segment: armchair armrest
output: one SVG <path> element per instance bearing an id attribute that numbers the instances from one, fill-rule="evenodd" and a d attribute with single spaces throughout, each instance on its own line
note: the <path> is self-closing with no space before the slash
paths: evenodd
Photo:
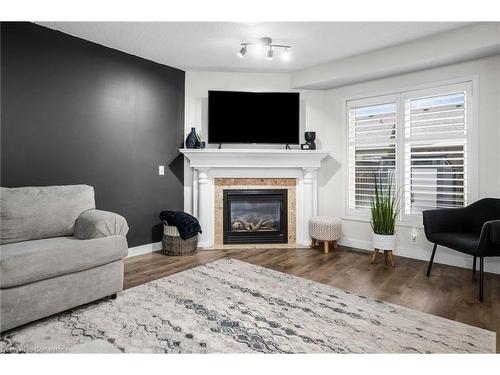
<path id="1" fill-rule="evenodd" d="M 484 223 L 482 228 L 479 242 L 478 247 L 477 256 L 500 256 L 500 220 L 492 220 Z"/>
<path id="2" fill-rule="evenodd" d="M 481 240 L 488 241 L 492 244 L 498 246 L 500 246 L 500 220 L 493 220 L 485 223 L 484 223 L 481 235 Z"/>
<path id="3" fill-rule="evenodd" d="M 125 236 L 128 232 L 129 229 L 125 218 L 117 214 L 111 212 L 93 209 L 86 211 L 79 216 L 76 222 L 75 227 L 74 236 L 79 239 L 85 239 L 100 238 L 115 235 L 121 235 Z"/>
<path id="4" fill-rule="evenodd" d="M 425 234 L 429 240 L 433 233 L 446 232 L 453 232 L 460 231 L 465 226 L 466 216 L 465 208 L 446 208 L 442 209 L 432 209 L 423 211 L 423 222 Z"/>

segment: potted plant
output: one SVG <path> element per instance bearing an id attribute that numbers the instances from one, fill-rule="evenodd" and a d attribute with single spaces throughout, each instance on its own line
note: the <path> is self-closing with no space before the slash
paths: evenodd
<path id="1" fill-rule="evenodd" d="M 397 216 L 399 213 L 399 198 L 397 194 L 394 190 L 392 173 L 388 173 L 387 178 L 387 183 L 384 185 L 380 174 L 374 176 L 374 195 L 371 204 L 371 212 L 372 242 L 374 249 L 379 250 L 391 251 L 395 249 L 396 240 L 395 231 L 395 224 Z"/>

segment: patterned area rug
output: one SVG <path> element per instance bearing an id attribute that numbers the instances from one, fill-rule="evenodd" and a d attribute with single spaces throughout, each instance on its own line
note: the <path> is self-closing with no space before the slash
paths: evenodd
<path id="1" fill-rule="evenodd" d="M 0 352 L 134 352 L 157 353 L 388 353 L 490 353 L 495 351 L 495 333 L 347 292 L 322 284 L 235 260 L 226 258 L 124 291 L 116 300 L 106 300 L 75 309 L 4 334 L 0 339 Z"/>

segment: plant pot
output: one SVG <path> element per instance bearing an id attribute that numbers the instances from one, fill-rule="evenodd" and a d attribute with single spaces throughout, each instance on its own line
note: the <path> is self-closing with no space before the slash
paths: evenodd
<path id="1" fill-rule="evenodd" d="M 396 236 L 394 235 L 381 235 L 373 233 L 372 234 L 372 244 L 374 249 L 385 250 L 395 250 L 396 242 Z"/>

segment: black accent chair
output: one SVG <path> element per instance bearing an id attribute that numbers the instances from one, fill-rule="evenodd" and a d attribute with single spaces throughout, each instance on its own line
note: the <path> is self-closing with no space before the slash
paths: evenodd
<path id="1" fill-rule="evenodd" d="M 433 249 L 426 276 L 429 276 L 438 244 L 473 256 L 473 275 L 476 271 L 476 258 L 480 259 L 480 295 L 479 300 L 483 302 L 484 286 L 484 257 L 500 256 L 500 199 L 484 198 L 464 208 L 432 209 L 423 212 L 423 223 L 426 237 L 429 241 L 434 243 Z"/>

